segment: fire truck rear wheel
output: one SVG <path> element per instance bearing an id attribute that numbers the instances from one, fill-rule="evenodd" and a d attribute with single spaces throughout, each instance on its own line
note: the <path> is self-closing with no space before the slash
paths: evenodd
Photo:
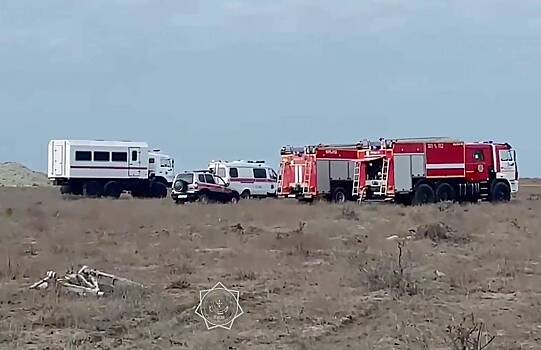
<path id="1" fill-rule="evenodd" d="M 510 189 L 508 185 L 502 182 L 498 182 L 494 184 L 494 185 L 491 192 L 491 201 L 496 202 L 500 202 L 509 201 L 511 196 L 510 195 Z"/>
<path id="2" fill-rule="evenodd" d="M 415 190 L 414 196 L 414 200 L 413 201 L 415 205 L 421 205 L 425 204 L 434 203 L 435 201 L 435 193 L 432 187 L 428 184 L 424 183 L 417 186 Z"/>
<path id="3" fill-rule="evenodd" d="M 446 183 L 442 183 L 437 186 L 435 194 L 436 194 L 436 200 L 439 202 L 443 202 L 447 201 L 454 202 L 456 199 L 456 194 L 454 189 L 450 184 Z"/>
<path id="4" fill-rule="evenodd" d="M 119 198 L 121 194 L 122 191 L 119 183 L 115 181 L 110 181 L 105 184 L 104 188 L 104 192 L 105 196 L 113 198 Z"/>
<path id="5" fill-rule="evenodd" d="M 341 187 L 335 188 L 332 194 L 331 200 L 336 203 L 344 203 L 347 199 L 347 197 L 345 189 Z"/>

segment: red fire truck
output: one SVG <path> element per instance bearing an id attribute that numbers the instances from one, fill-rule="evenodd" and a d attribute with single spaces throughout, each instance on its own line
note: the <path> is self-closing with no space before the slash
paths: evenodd
<path id="1" fill-rule="evenodd" d="M 352 199 L 354 172 L 358 157 L 360 144 L 327 145 L 322 144 L 302 147 L 285 146 L 281 150 L 281 159 L 278 189 L 278 196 L 282 198 L 296 198 L 303 201 L 310 201 L 316 198 L 321 198 L 341 202 Z"/>
<path id="2" fill-rule="evenodd" d="M 507 201 L 517 194 L 519 181 L 515 150 L 508 143 L 480 142 L 472 143 L 446 138 L 431 138 L 427 139 L 406 139 L 384 140 L 378 150 L 373 152 L 360 149 L 354 172 L 354 186 L 352 195 L 360 200 L 393 200 L 400 203 L 424 204 L 440 201 L 470 201 L 475 202 L 479 200 L 495 201 Z"/>
<path id="3" fill-rule="evenodd" d="M 405 204 L 423 204 L 440 201 L 508 201 L 517 194 L 519 181 L 515 150 L 507 143 L 480 142 L 472 143 L 446 138 L 382 139 L 377 142 L 364 141 L 347 147 L 335 146 L 324 146 L 308 147 L 302 152 L 289 152 L 282 150 L 281 178 L 278 191 L 282 197 L 292 197 L 309 200 L 313 198 L 322 197 L 340 202 L 350 199 L 362 201 L 373 200 L 392 201 Z"/>

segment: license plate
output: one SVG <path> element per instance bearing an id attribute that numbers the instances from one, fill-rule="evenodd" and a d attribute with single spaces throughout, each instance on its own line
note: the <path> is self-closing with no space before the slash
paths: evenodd
<path id="1" fill-rule="evenodd" d="M 178 198 L 185 198 L 189 197 L 185 194 L 180 194 L 182 195 L 178 195 Z"/>

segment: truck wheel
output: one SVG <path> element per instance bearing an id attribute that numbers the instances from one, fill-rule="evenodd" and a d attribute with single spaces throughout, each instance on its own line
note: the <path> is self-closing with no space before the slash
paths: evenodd
<path id="1" fill-rule="evenodd" d="M 504 202 L 509 201 L 511 196 L 510 193 L 510 189 L 508 185 L 502 182 L 498 182 L 494 184 L 494 185 L 491 192 L 491 201 L 494 202 Z"/>
<path id="2" fill-rule="evenodd" d="M 122 192 L 121 188 L 119 183 L 115 181 L 108 181 L 104 187 L 104 195 L 111 198 L 115 198 L 115 199 L 119 198 Z"/>
<path id="3" fill-rule="evenodd" d="M 347 199 L 347 197 L 345 189 L 341 187 L 337 187 L 339 188 L 334 189 L 333 194 L 332 192 L 331 200 L 335 203 L 344 203 Z"/>
<path id="4" fill-rule="evenodd" d="M 94 198 L 98 197 L 101 193 L 99 183 L 96 181 L 88 181 L 90 182 L 86 182 L 83 186 L 83 195 L 86 197 Z"/>
<path id="5" fill-rule="evenodd" d="M 421 205 L 425 204 L 434 203 L 435 201 L 435 193 L 431 186 L 427 184 L 420 184 L 420 185 L 416 187 L 414 195 L 413 203 L 416 205 Z"/>
<path id="6" fill-rule="evenodd" d="M 251 195 L 250 196 L 250 191 L 248 190 L 244 190 L 241 194 L 241 198 L 244 199 L 250 199 Z"/>
<path id="7" fill-rule="evenodd" d="M 63 194 L 71 194 L 72 192 L 71 186 L 69 185 L 62 185 L 60 188 L 60 193 Z"/>
<path id="8" fill-rule="evenodd" d="M 442 183 L 437 186 L 435 194 L 436 194 L 436 200 L 439 202 L 443 202 L 447 201 L 454 202 L 456 199 L 456 194 L 454 189 L 450 184 L 446 183 Z"/>
<path id="9" fill-rule="evenodd" d="M 167 189 L 165 185 L 163 183 L 159 182 L 152 182 L 150 188 L 151 196 L 155 198 L 165 198 L 167 195 Z"/>

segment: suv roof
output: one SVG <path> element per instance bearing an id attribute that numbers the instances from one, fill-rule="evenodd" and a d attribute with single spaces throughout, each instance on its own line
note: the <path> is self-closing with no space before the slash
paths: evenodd
<path id="1" fill-rule="evenodd" d="M 193 170 L 189 171 L 185 171 L 181 173 L 178 174 L 184 174 L 201 173 L 207 173 L 212 174 L 212 172 L 208 170 Z"/>

